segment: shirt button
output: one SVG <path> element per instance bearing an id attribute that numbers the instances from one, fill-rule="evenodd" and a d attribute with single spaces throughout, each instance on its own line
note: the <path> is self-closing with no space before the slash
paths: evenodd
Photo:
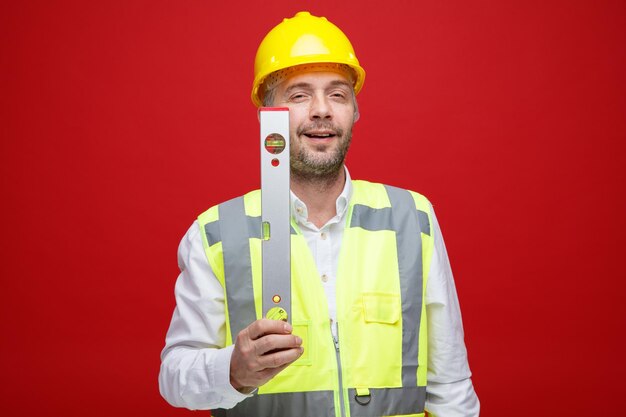
<path id="1" fill-rule="evenodd" d="M 322 232 L 320 236 L 322 240 L 326 240 L 327 236 L 328 235 L 324 232 Z"/>
<path id="2" fill-rule="evenodd" d="M 327 282 L 328 280 L 328 276 L 325 274 L 324 273 L 321 277 L 321 279 L 323 282 Z"/>
<path id="3" fill-rule="evenodd" d="M 303 211 L 302 207 L 296 207 L 296 211 L 298 214 L 302 214 Z"/>

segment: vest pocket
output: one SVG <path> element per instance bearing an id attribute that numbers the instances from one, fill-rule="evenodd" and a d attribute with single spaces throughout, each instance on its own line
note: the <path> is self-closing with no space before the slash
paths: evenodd
<path id="1" fill-rule="evenodd" d="M 399 294 L 383 293 L 363 293 L 362 298 L 364 319 L 366 323 L 376 323 L 393 324 L 397 323 L 400 318 L 401 312 L 401 303 Z"/>
<path id="2" fill-rule="evenodd" d="M 346 385 L 351 386 L 377 388 L 402 386 L 402 326 L 401 299 L 399 294 L 379 292 L 362 292 L 352 311 L 352 325 L 340 328 L 340 344 L 343 337 L 349 360 L 350 374 L 346 379 Z M 385 414 L 373 414 L 379 416 Z"/>

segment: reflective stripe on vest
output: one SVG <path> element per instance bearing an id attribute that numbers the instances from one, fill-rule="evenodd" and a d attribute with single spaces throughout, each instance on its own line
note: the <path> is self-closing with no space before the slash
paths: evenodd
<path id="1" fill-rule="evenodd" d="M 218 206 L 219 214 L 219 228 L 222 241 L 225 281 L 231 332 L 233 336 L 233 342 L 239 332 L 256 320 L 256 316 L 254 302 L 252 272 L 248 239 L 248 222 L 242 221 L 246 218 L 243 198 L 235 198 Z"/>
<path id="2" fill-rule="evenodd" d="M 317 417 L 334 416 L 335 412 L 333 391 L 314 391 L 310 392 L 281 393 L 266 395 L 256 395 L 245 400 L 237 404 L 235 408 L 227 410 L 220 409 L 212 410 L 211 414 L 216 417 Z"/>
<path id="3" fill-rule="evenodd" d="M 369 417 L 414 415 L 416 413 L 423 413 L 426 395 L 426 387 L 420 386 L 406 386 L 398 388 L 370 388 L 369 391 L 371 398 L 368 404 L 362 405 L 356 401 L 356 389 L 352 388 L 348 389 L 350 405 L 351 417 Z"/>
<path id="4" fill-rule="evenodd" d="M 332 391 L 314 391 L 310 392 L 282 393 L 267 395 L 256 395 L 241 402 L 234 409 L 226 410 L 220 409 L 212 410 L 211 414 L 216 417 L 274 417 L 278 416 L 313 417 L 335 416 L 335 411 Z M 363 406 L 355 401 L 356 389 L 348 389 L 350 405 L 350 412 L 352 417 L 374 417 L 398 415 L 414 415 L 416 411 L 423 412 L 426 394 L 426 387 L 413 387 L 370 389 L 371 400 L 369 404 Z"/>

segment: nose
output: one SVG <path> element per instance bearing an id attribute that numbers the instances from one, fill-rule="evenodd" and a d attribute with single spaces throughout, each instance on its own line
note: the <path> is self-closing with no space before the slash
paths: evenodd
<path id="1" fill-rule="evenodd" d="M 325 119 L 332 119 L 332 109 L 330 104 L 325 94 L 316 94 L 313 99 L 311 103 L 310 112 L 310 118 L 314 120 Z"/>

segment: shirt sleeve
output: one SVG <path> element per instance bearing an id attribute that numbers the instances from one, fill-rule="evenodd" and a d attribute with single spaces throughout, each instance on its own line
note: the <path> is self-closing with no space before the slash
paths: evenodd
<path id="1" fill-rule="evenodd" d="M 428 321 L 428 378 L 426 402 L 426 409 L 432 417 L 472 417 L 479 416 L 480 404 L 472 384 L 466 349 L 464 342 L 464 334 L 459 303 L 452 273 L 442 234 L 432 206 L 431 213 L 434 245 L 426 292 L 426 306 Z"/>
<path id="2" fill-rule="evenodd" d="M 200 226 L 196 220 L 187 232 L 180 243 L 178 251 L 178 263 L 180 271 L 175 288 L 176 307 L 166 337 L 166 344 L 161 354 L 161 364 L 159 378 L 159 387 L 161 395 L 173 406 L 194 409 L 231 408 L 249 396 L 236 391 L 230 383 L 230 362 L 233 346 L 225 347 L 225 317 L 224 290 L 210 267 L 203 248 Z"/>

